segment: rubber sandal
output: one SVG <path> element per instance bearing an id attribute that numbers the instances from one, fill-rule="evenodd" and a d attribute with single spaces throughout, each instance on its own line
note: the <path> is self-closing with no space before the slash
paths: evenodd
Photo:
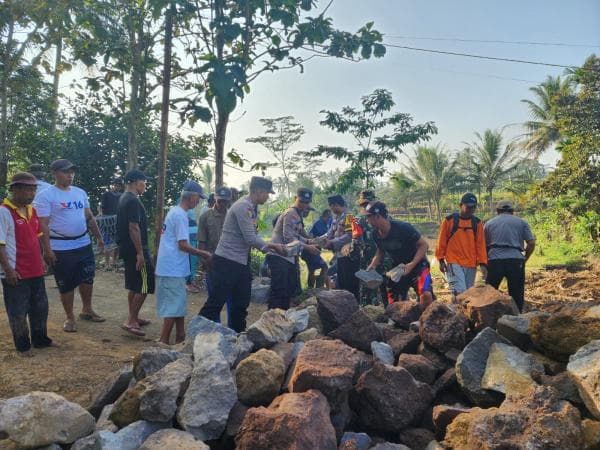
<path id="1" fill-rule="evenodd" d="M 134 327 L 124 324 L 123 323 L 120 327 L 124 330 L 136 336 L 142 337 L 146 335 L 145 334 L 140 328 Z"/>
<path id="2" fill-rule="evenodd" d="M 76 322 L 67 320 L 67 321 L 64 322 L 63 327 L 63 331 L 72 333 L 73 332 L 77 332 L 77 328 L 75 323 Z"/>
<path id="3" fill-rule="evenodd" d="M 94 322 L 105 322 L 106 319 L 94 312 L 90 313 L 83 313 L 79 314 L 79 318 L 83 320 Z"/>
<path id="4" fill-rule="evenodd" d="M 142 318 L 138 319 L 138 322 L 140 326 L 146 326 L 151 324 L 152 323 L 151 321 L 146 319 L 140 319 Z"/>

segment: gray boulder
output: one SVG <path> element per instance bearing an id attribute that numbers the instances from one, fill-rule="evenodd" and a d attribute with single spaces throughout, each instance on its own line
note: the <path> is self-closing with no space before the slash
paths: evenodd
<path id="1" fill-rule="evenodd" d="M 225 428 L 230 411 L 237 400 L 237 392 L 235 383 L 228 363 L 218 351 L 207 354 L 202 360 L 196 360 L 189 384 L 177 413 L 177 419 L 182 428 L 190 433 L 200 440 L 205 441 L 219 438 Z"/>
<path id="2" fill-rule="evenodd" d="M 295 323 L 294 330 L 294 334 L 299 333 L 307 329 L 309 321 L 310 315 L 309 311 L 305 309 L 301 309 L 291 308 L 285 312 L 286 317 L 290 320 Z"/>
<path id="3" fill-rule="evenodd" d="M 192 362 L 190 357 L 181 358 L 169 364 L 162 369 L 147 378 L 144 382 L 146 388 L 140 399 L 140 414 L 143 419 L 149 421 L 164 422 L 171 421 L 175 414 L 177 409 L 177 404 L 189 382 L 192 370 Z"/>
<path id="4" fill-rule="evenodd" d="M 600 419 L 600 340 L 594 340 L 579 349 L 575 354 L 571 355 L 567 368 L 569 374 L 576 384 L 581 398 L 589 411 L 593 415 L 595 419 Z"/>
<path id="5" fill-rule="evenodd" d="M 280 309 L 272 309 L 263 313 L 258 321 L 254 323 L 248 328 L 246 332 L 249 340 L 254 343 L 254 349 L 269 348 L 280 342 L 288 342 L 292 337 L 297 324 L 289 319 L 284 311 Z"/>
<path id="6" fill-rule="evenodd" d="M 106 405 L 114 403 L 117 399 L 128 387 L 133 377 L 133 366 L 129 364 L 124 367 L 112 375 L 97 389 L 88 411 L 97 419 Z"/>
<path id="7" fill-rule="evenodd" d="M 181 353 L 176 351 L 157 347 L 150 347 L 139 352 L 134 359 L 133 368 L 133 374 L 136 380 L 139 381 L 152 374 L 158 371 L 181 356 Z"/>
<path id="8" fill-rule="evenodd" d="M 483 330 L 466 346 L 456 362 L 456 374 L 457 380 L 463 391 L 472 402 L 479 406 L 492 406 L 499 405 L 502 400 L 501 394 L 485 389 L 481 387 L 481 382 L 484 375 L 490 350 L 494 343 L 499 343 L 510 344 L 507 340 L 501 336 L 494 330 L 488 327 Z"/>
<path id="9" fill-rule="evenodd" d="M 496 329 L 499 334 L 507 339 L 522 350 L 528 350 L 533 345 L 529 331 L 529 325 L 532 318 L 537 316 L 544 315 L 548 316 L 548 314 L 543 312 L 535 311 L 517 315 L 504 315 L 497 320 Z"/>
<path id="10" fill-rule="evenodd" d="M 97 432 L 105 430 L 112 432 L 117 432 L 118 428 L 109 418 L 113 408 L 114 404 L 109 404 L 104 407 L 96 423 L 95 430 Z"/>
<path id="11" fill-rule="evenodd" d="M 394 365 L 395 358 L 394 353 L 392 347 L 388 344 L 381 342 L 377 342 L 375 341 L 371 343 L 371 351 L 375 359 L 380 361 L 385 364 Z"/>
<path id="12" fill-rule="evenodd" d="M 367 450 L 371 447 L 372 441 L 369 435 L 365 433 L 345 432 L 342 437 L 340 443 L 340 448 L 351 448 L 357 450 Z"/>
<path id="13" fill-rule="evenodd" d="M 24 448 L 41 447 L 55 443 L 64 444 L 69 444 L 93 432 L 95 427 L 94 417 L 87 411 L 79 405 L 68 401 L 60 395 L 49 392 L 32 392 L 28 394 L 8 399 L 2 403 L 0 410 L 0 436 L 4 435 L 19 446 Z"/>

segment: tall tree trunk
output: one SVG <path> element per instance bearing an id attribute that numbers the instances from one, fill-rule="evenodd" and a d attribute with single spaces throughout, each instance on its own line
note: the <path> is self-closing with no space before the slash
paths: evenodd
<path id="1" fill-rule="evenodd" d="M 129 42 L 132 59 L 132 65 L 130 101 L 128 128 L 128 153 L 127 166 L 128 170 L 138 167 L 138 131 L 139 113 L 140 109 L 139 104 L 139 93 L 142 68 L 141 43 L 136 32 L 138 26 L 142 26 L 134 16 L 136 10 L 130 7 L 128 21 Z"/>
<path id="2" fill-rule="evenodd" d="M 63 40 L 60 34 L 56 45 L 56 49 L 54 69 L 53 77 L 52 100 L 51 120 L 50 127 L 50 132 L 53 136 L 56 130 L 58 116 L 59 102 L 58 96 L 59 90 L 59 85 L 61 69 L 62 58 Z"/>
<path id="3" fill-rule="evenodd" d="M 215 184 L 214 188 L 224 185 L 223 175 L 224 157 L 225 138 L 230 115 L 228 112 L 218 111 L 217 123 L 216 127 L 214 143 L 215 143 Z"/>
<path id="4" fill-rule="evenodd" d="M 9 155 L 8 122 L 8 93 L 9 75 L 12 66 L 11 62 L 11 58 L 14 30 L 14 21 L 11 12 L 9 8 L 9 22 L 6 42 L 4 50 L 3 67 L 2 73 L 0 79 L 0 166 L 0 187 L 5 187 L 7 180 Z"/>
<path id="5" fill-rule="evenodd" d="M 428 209 L 429 219 L 432 220 L 433 220 L 432 203 L 431 199 L 429 196 L 427 200 L 428 205 Z"/>
<path id="6" fill-rule="evenodd" d="M 494 211 L 493 194 L 493 189 L 489 189 L 488 191 L 489 199 L 490 211 L 493 215 Z"/>
<path id="7" fill-rule="evenodd" d="M 166 168 L 168 149 L 168 124 L 170 100 L 171 67 L 172 53 L 173 18 L 176 12 L 175 4 L 171 3 L 165 18 L 164 62 L 163 70 L 162 91 L 161 116 L 160 147 L 157 194 L 155 236 L 155 245 L 156 255 L 158 254 L 164 210 L 164 204 L 166 177 Z"/>

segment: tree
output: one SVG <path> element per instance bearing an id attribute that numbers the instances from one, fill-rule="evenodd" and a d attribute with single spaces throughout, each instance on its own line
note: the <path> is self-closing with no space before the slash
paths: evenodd
<path id="1" fill-rule="evenodd" d="M 240 101 L 249 93 L 252 82 L 264 73 L 297 67 L 302 71 L 304 63 L 312 58 L 326 56 L 352 59 L 359 58 L 382 57 L 385 53 L 381 34 L 373 28 L 373 23 L 369 23 L 359 29 L 355 34 L 335 29 L 330 18 L 325 16 L 328 6 L 315 17 L 306 15 L 316 8 L 317 0 L 270 0 L 260 1 L 190 0 L 194 8 L 194 19 L 190 21 L 186 50 L 194 65 L 185 71 L 192 77 L 183 87 L 188 91 L 195 91 L 195 95 L 183 97 L 175 101 L 183 102 L 182 118 L 192 125 L 198 120 L 211 123 L 214 137 L 215 157 L 215 180 L 217 185 L 222 185 L 226 134 L 230 117 Z"/>
<path id="2" fill-rule="evenodd" d="M 546 80 L 537 86 L 528 89 L 535 95 L 535 100 L 524 99 L 520 100 L 527 105 L 533 120 L 525 122 L 525 126 L 528 131 L 523 146 L 526 151 L 532 156 L 536 158 L 553 145 L 559 143 L 561 139 L 561 135 L 557 123 L 557 109 L 558 103 L 562 97 L 572 94 L 572 79 L 568 76 L 564 78 L 548 76 Z"/>
<path id="3" fill-rule="evenodd" d="M 361 101 L 362 109 L 358 110 L 350 106 L 344 107 L 340 113 L 331 111 L 321 111 L 326 117 L 319 123 L 341 134 L 350 134 L 356 143 L 356 148 L 350 149 L 344 147 L 320 145 L 310 153 L 313 157 L 325 156 L 344 161 L 349 165 L 335 184 L 335 189 L 341 192 L 346 192 L 355 180 L 360 180 L 365 188 L 373 188 L 376 177 L 381 177 L 387 172 L 386 167 L 388 163 L 397 161 L 403 147 L 408 144 L 416 144 L 430 139 L 432 134 L 438 133 L 433 121 L 412 126 L 412 117 L 405 113 L 390 113 L 395 104 L 390 91 L 383 89 L 377 89 L 371 94 L 362 97 Z"/>
<path id="4" fill-rule="evenodd" d="M 282 171 L 282 183 L 289 199 L 291 195 L 292 174 L 300 168 L 295 157 L 290 153 L 293 146 L 300 141 L 305 132 L 301 124 L 294 122 L 294 117 L 290 116 L 286 116 L 273 119 L 259 119 L 265 130 L 265 134 L 261 136 L 247 139 L 245 142 L 256 143 L 261 145 L 268 150 L 275 160 L 279 169 Z"/>
<path id="5" fill-rule="evenodd" d="M 214 171 L 210 164 L 204 164 L 200 166 L 200 174 L 199 181 L 209 190 L 213 189 L 214 183 Z"/>
<path id="6" fill-rule="evenodd" d="M 441 222 L 442 216 L 440 204 L 443 195 L 453 183 L 456 177 L 455 164 L 443 147 L 438 146 L 418 146 L 415 150 L 414 155 L 405 166 L 406 170 L 404 174 L 407 178 L 413 181 L 415 185 L 427 194 L 428 199 L 435 205 L 436 209 L 438 222 Z"/>
<path id="7" fill-rule="evenodd" d="M 477 139 L 469 145 L 469 157 L 471 165 L 478 173 L 478 181 L 483 190 L 487 193 L 490 204 L 490 210 L 493 214 L 494 209 L 493 198 L 493 192 L 500 184 L 504 180 L 518 167 L 521 161 L 517 156 L 517 147 L 514 142 L 510 143 L 503 147 L 503 141 L 502 130 L 496 130 L 486 129 L 483 134 L 475 133 Z"/>

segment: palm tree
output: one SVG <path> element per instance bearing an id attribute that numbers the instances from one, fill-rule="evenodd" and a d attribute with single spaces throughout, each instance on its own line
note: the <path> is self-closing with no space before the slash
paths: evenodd
<path id="1" fill-rule="evenodd" d="M 427 194 L 428 200 L 435 205 L 437 214 L 438 221 L 441 221 L 441 210 L 440 205 L 442 196 L 449 188 L 455 178 L 455 162 L 451 160 L 446 150 L 438 145 L 436 146 L 418 146 L 415 150 L 414 157 L 410 158 L 408 164 L 405 165 L 406 171 L 405 175 Z"/>
<path id="2" fill-rule="evenodd" d="M 535 100 L 524 99 L 520 100 L 528 106 L 532 120 L 525 122 L 525 126 L 528 131 L 523 146 L 530 156 L 536 158 L 553 145 L 559 143 L 561 139 L 560 132 L 556 122 L 557 105 L 559 99 L 573 92 L 573 84 L 572 79 L 568 76 L 564 78 L 548 76 L 546 80 L 537 86 L 531 87 L 529 90 L 534 93 Z"/>
<path id="3" fill-rule="evenodd" d="M 481 187 L 488 195 L 490 206 L 490 210 L 493 214 L 493 192 L 498 185 L 503 181 L 518 167 L 521 162 L 517 155 L 517 147 L 513 141 L 505 146 L 503 146 L 502 130 L 495 130 L 487 129 L 483 134 L 475 133 L 477 140 L 469 145 L 470 156 L 472 160 L 472 165 L 478 172 L 476 177 L 480 183 Z"/>
<path id="4" fill-rule="evenodd" d="M 211 193 L 215 187 L 213 184 L 214 182 L 214 171 L 212 167 L 208 164 L 200 165 L 200 174 L 199 181 L 203 183 L 204 187 Z"/>

